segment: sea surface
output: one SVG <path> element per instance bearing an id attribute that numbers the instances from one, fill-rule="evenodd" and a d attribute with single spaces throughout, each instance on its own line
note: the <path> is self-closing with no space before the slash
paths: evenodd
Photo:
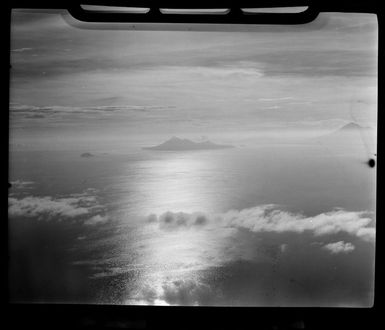
<path id="1" fill-rule="evenodd" d="M 373 302 L 374 278 L 374 240 L 369 234 L 374 232 L 376 169 L 368 167 L 366 155 L 360 151 L 328 146 L 319 143 L 267 144 L 219 150 L 174 151 L 156 151 L 131 148 L 116 150 L 85 150 L 92 156 L 82 158 L 80 150 L 43 151 L 11 149 L 9 202 L 10 296 L 13 302 L 40 302 L 120 304 L 255 306 L 371 306 Z M 330 224 L 335 216 L 336 226 Z"/>

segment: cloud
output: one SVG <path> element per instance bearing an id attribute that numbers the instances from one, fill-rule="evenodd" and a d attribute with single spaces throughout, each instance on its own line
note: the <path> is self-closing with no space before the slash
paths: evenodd
<path id="1" fill-rule="evenodd" d="M 85 225 L 94 225 L 104 223 L 108 221 L 109 220 L 107 216 L 102 216 L 99 214 L 97 214 L 84 222 Z"/>
<path id="2" fill-rule="evenodd" d="M 170 72 L 183 72 L 184 75 L 189 75 L 199 77 L 204 77 L 205 79 L 214 78 L 212 79 L 235 78 L 249 78 L 258 79 L 264 76 L 264 73 L 262 69 L 260 64 L 250 61 L 239 61 L 234 64 L 230 64 L 214 66 L 166 66 L 160 67 L 160 70 Z"/>
<path id="3" fill-rule="evenodd" d="M 270 102 L 283 101 L 292 100 L 296 98 L 289 96 L 291 97 L 283 97 L 267 98 L 259 98 L 258 101 L 265 102 Z"/>
<path id="4" fill-rule="evenodd" d="M 25 48 L 21 48 L 10 50 L 13 52 L 23 52 L 32 50 L 32 48 L 31 48 L 23 47 Z"/>
<path id="5" fill-rule="evenodd" d="M 93 105 L 80 107 L 74 106 L 61 106 L 57 105 L 39 106 L 21 104 L 15 103 L 11 103 L 10 106 L 11 113 L 28 114 L 30 115 L 38 113 L 47 115 L 52 114 L 59 113 L 63 114 L 68 113 L 92 113 L 99 114 L 104 112 L 108 113 L 110 112 L 129 111 L 140 112 L 154 110 L 161 110 L 165 109 L 174 108 L 173 106 L 151 105 L 124 105 L 92 106 Z"/>
<path id="6" fill-rule="evenodd" d="M 43 215 L 47 215 L 50 218 L 61 216 L 69 217 L 73 218 L 81 215 L 88 214 L 88 209 L 84 207 L 78 207 L 79 199 L 75 198 L 61 198 L 55 199 L 49 196 L 40 197 L 29 196 L 21 199 L 9 198 L 9 207 L 8 211 L 11 216 L 15 216 L 38 217 Z"/>
<path id="7" fill-rule="evenodd" d="M 213 292 L 212 288 L 208 285 L 192 279 L 180 279 L 172 281 L 165 281 L 158 287 L 145 286 L 129 301 L 127 301 L 128 304 L 149 305 L 170 305 L 187 306 L 208 305 L 208 301 L 212 300 L 214 294 L 218 294 L 217 292 Z"/>
<path id="8" fill-rule="evenodd" d="M 27 181 L 19 180 L 15 180 L 10 182 L 12 186 L 12 188 L 21 189 L 31 189 L 32 187 L 35 183 L 34 181 Z"/>
<path id="9" fill-rule="evenodd" d="M 13 125 L 23 123 L 30 124 L 32 120 L 39 124 L 39 119 L 44 119 L 43 124 L 59 122 L 62 123 L 66 121 L 70 122 L 82 120 L 97 119 L 99 120 L 123 118 L 130 118 L 130 120 L 143 118 L 156 114 L 158 117 L 163 112 L 174 108 L 173 106 L 151 105 L 125 105 L 91 106 L 60 106 L 56 105 L 40 106 L 29 105 L 14 103 L 10 103 L 10 113 Z"/>
<path id="10" fill-rule="evenodd" d="M 166 212 L 158 216 L 153 214 L 148 217 L 148 222 L 159 223 L 159 228 L 167 230 L 174 230 L 182 228 L 199 228 L 207 225 L 214 226 L 230 227 L 247 229 L 253 232 L 266 232 L 285 233 L 289 232 L 300 233 L 309 232 L 316 236 L 333 235 L 331 234 L 346 233 L 352 235 L 367 241 L 373 241 L 375 237 L 375 228 L 373 225 L 374 220 L 369 217 L 369 212 L 359 212 L 347 211 L 343 209 L 335 209 L 331 211 L 308 217 L 300 213 L 294 213 L 280 209 L 276 205 L 270 204 L 239 210 L 233 210 L 223 213 L 210 215 L 201 213 Z"/>
<path id="11" fill-rule="evenodd" d="M 157 222 L 161 229 L 177 229 L 183 227 L 188 227 L 195 226 L 197 227 L 205 225 L 209 220 L 205 214 L 201 213 L 189 213 L 179 212 L 175 213 L 171 212 L 165 212 L 158 217 L 154 213 L 147 217 L 148 222 Z"/>
<path id="12" fill-rule="evenodd" d="M 69 219 L 81 218 L 86 225 L 93 225 L 108 222 L 108 218 L 105 214 L 105 207 L 99 203 L 97 196 L 92 195 L 96 190 L 89 189 L 82 193 L 67 195 L 69 196 L 55 198 L 51 196 L 27 196 L 22 198 L 8 197 L 8 212 L 9 216 L 17 216 L 35 218 L 38 220 L 61 220 L 64 218 L 71 218 Z"/>
<path id="13" fill-rule="evenodd" d="M 164 284 L 162 288 L 163 292 L 160 298 L 169 304 L 174 305 L 200 305 L 202 301 L 206 300 L 210 298 L 212 294 L 211 290 L 209 286 L 194 281 L 182 280 L 178 280 L 170 283 Z"/>
<path id="14" fill-rule="evenodd" d="M 338 241 L 338 242 L 326 244 L 326 245 L 322 247 L 322 248 L 331 252 L 331 254 L 348 253 L 352 252 L 355 248 L 355 246 L 354 245 L 350 243 L 346 243 L 343 241 Z"/>
<path id="15" fill-rule="evenodd" d="M 312 232 L 316 236 L 335 234 L 343 232 L 365 239 L 371 239 L 374 235 L 374 228 L 368 226 L 374 221 L 370 218 L 365 216 L 368 212 L 351 212 L 340 209 L 336 209 L 330 212 L 322 213 L 312 217 L 307 217 L 302 214 L 294 213 L 278 209 L 273 206 L 263 206 L 254 208 L 237 211 L 230 211 L 224 214 L 223 219 L 225 223 L 249 229 L 254 232 L 291 232 L 302 233 L 306 231 Z"/>
<path id="16" fill-rule="evenodd" d="M 125 304 L 130 305 L 169 305 L 168 303 L 163 300 L 159 299 L 158 296 L 157 290 L 147 285 L 142 288 L 141 288 L 139 292 L 132 297 L 127 300 L 126 300 Z"/>

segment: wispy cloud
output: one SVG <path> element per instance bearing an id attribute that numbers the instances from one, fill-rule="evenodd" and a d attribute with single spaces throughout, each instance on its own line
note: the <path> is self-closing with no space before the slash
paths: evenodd
<path id="1" fill-rule="evenodd" d="M 84 222 L 85 225 L 92 225 L 101 224 L 106 222 L 110 219 L 107 216 L 98 214 L 96 215 L 95 215 Z"/>
<path id="2" fill-rule="evenodd" d="M 346 233 L 361 239 L 368 241 L 374 240 L 375 234 L 374 220 L 369 216 L 370 212 L 357 212 L 338 209 L 312 216 L 306 216 L 300 213 L 293 213 L 279 208 L 275 205 L 271 204 L 240 210 L 231 210 L 225 213 L 208 215 L 209 214 L 199 213 L 167 212 L 158 216 L 156 215 L 150 215 L 147 220 L 152 223 L 157 222 L 160 228 L 166 230 L 173 230 L 181 228 L 198 228 L 206 225 L 213 226 L 231 227 L 247 229 L 253 232 L 266 232 L 285 233 L 289 232 L 298 233 L 310 232 L 315 236 L 331 235 L 341 233 Z"/>
<path id="3" fill-rule="evenodd" d="M 259 98 L 258 101 L 265 102 L 274 102 L 283 101 L 292 100 L 296 98 L 289 96 L 291 97 L 283 97 L 267 98 Z"/>
<path id="4" fill-rule="evenodd" d="M 23 48 L 13 49 L 10 51 L 15 52 L 23 52 L 32 50 L 32 48 L 29 48 L 25 47 Z"/>
<path id="5" fill-rule="evenodd" d="M 11 122 L 13 125 L 25 122 L 29 125 L 33 121 L 39 122 L 39 119 L 46 119 L 41 123 L 45 125 L 57 121 L 61 122 L 66 121 L 73 122 L 77 122 L 82 119 L 87 120 L 94 118 L 99 119 L 105 119 L 112 118 L 111 115 L 113 115 L 113 119 L 117 120 L 117 118 L 127 117 L 132 120 L 134 116 L 144 116 L 154 114 L 158 115 L 161 111 L 174 108 L 173 106 L 151 105 L 120 105 L 98 106 L 84 106 L 80 107 L 76 106 L 60 106 L 56 105 L 42 106 L 27 105 L 14 103 L 10 105 Z"/>
<path id="6" fill-rule="evenodd" d="M 182 72 L 186 75 L 191 75 L 192 79 L 195 76 L 201 76 L 207 78 L 232 78 L 230 77 L 239 78 L 254 78 L 258 79 L 264 76 L 264 73 L 260 65 L 256 62 L 238 61 L 230 64 L 211 66 L 169 66 L 159 67 L 159 71 Z"/>
<path id="7" fill-rule="evenodd" d="M 355 246 L 354 245 L 350 243 L 346 243 L 343 241 L 337 241 L 339 242 L 330 243 L 323 246 L 323 249 L 328 250 L 331 254 L 348 253 L 353 252 L 351 251 L 355 250 Z"/>
<path id="8" fill-rule="evenodd" d="M 10 182 L 12 186 L 12 188 L 21 189 L 28 189 L 32 188 L 35 183 L 36 182 L 31 181 L 17 180 Z"/>

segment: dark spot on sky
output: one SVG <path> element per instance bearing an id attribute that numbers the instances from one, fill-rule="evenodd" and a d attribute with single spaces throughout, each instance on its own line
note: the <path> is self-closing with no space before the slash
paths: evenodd
<path id="1" fill-rule="evenodd" d="M 81 157 L 85 158 L 89 158 L 94 156 L 94 155 L 88 152 L 86 152 L 82 154 L 81 153 Z"/>

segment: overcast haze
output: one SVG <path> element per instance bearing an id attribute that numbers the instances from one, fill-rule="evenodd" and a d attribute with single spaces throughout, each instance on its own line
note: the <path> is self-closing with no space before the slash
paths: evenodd
<path id="1" fill-rule="evenodd" d="M 15 12 L 13 18 L 11 56 L 12 60 L 11 119 L 12 126 L 26 129 L 21 136 L 28 136 L 38 129 L 40 134 L 50 134 L 62 137 L 78 135 L 95 139 L 95 128 L 100 136 L 118 134 L 120 139 L 128 135 L 166 133 L 177 134 L 181 132 L 205 136 L 209 133 L 232 133 L 240 138 L 258 133 L 261 128 L 325 129 L 330 131 L 352 121 L 357 121 L 363 126 L 375 127 L 376 117 L 377 22 L 375 16 L 352 14 L 348 17 L 336 13 L 322 16 L 306 27 L 270 27 L 256 27 L 253 32 L 121 31 L 85 30 L 70 26 L 61 15 Z"/>

